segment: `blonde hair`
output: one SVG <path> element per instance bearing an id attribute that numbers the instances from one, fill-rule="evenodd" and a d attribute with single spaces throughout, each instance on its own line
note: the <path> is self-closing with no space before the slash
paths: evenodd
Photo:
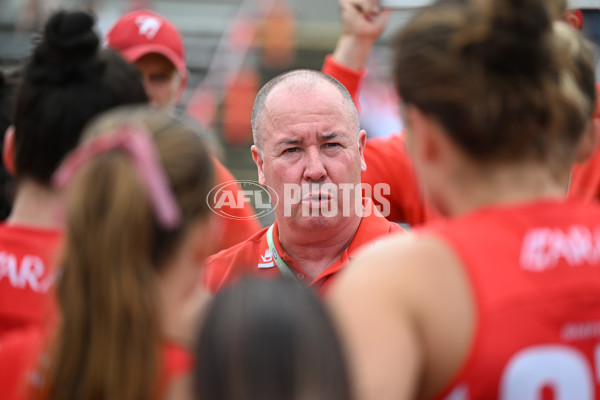
<path id="1" fill-rule="evenodd" d="M 115 150 L 97 155 L 86 162 L 72 182 L 72 198 L 68 214 L 62 276 L 57 288 L 59 305 L 62 313 L 57 335 L 52 347 L 42 392 L 45 399 L 67 400 L 84 399 L 112 399 L 127 400 L 156 398 L 162 383 L 157 381 L 161 373 L 160 341 L 161 337 L 157 303 L 156 273 L 161 271 L 177 247 L 191 222 L 207 217 L 209 210 L 206 197 L 213 183 L 213 164 L 204 142 L 192 128 L 173 118 L 154 109 L 140 107 L 122 109 L 109 112 L 93 122 L 83 135 L 83 142 L 105 135 L 111 135 L 125 123 L 146 130 L 151 137 L 182 216 L 181 224 L 174 229 L 165 229 L 157 222 L 138 172 L 129 156 L 123 151 Z"/>

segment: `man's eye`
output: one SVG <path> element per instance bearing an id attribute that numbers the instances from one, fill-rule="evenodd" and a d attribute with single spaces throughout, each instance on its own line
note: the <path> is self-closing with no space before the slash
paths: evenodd
<path id="1" fill-rule="evenodd" d="M 335 142 L 330 142 L 332 143 L 327 143 L 323 145 L 326 148 L 333 148 L 341 146 L 340 144 Z"/>
<path id="2" fill-rule="evenodd" d="M 295 153 L 300 149 L 297 147 L 291 147 L 293 148 L 288 148 L 283 151 L 282 154 L 286 154 Z"/>

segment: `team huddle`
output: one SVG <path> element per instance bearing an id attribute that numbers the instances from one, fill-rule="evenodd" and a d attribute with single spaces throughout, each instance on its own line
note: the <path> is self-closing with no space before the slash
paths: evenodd
<path id="1" fill-rule="evenodd" d="M 242 200 L 245 190 L 217 158 L 215 150 L 198 124 L 173 114 L 187 84 L 186 53 L 180 31 L 163 16 L 144 9 L 123 15 L 102 39 L 95 31 L 95 18 L 87 12 L 60 10 L 47 19 L 39 43 L 18 73 L 0 75 L 0 130 L 5 131 L 2 160 L 16 187 L 10 213 L 0 225 L 0 399 L 41 399 L 364 400 L 430 399 L 573 400 L 599 399 L 600 293 L 600 189 L 599 109 L 592 51 L 580 32 L 582 15 L 562 0 L 440 0 L 417 11 L 398 33 L 393 44 L 393 83 L 399 97 L 404 130 L 384 139 L 369 139 L 360 125 L 358 96 L 368 54 L 387 24 L 391 11 L 381 8 L 378 0 L 340 0 L 342 32 L 333 53 L 326 57 L 322 70 L 291 70 L 268 80 L 256 95 L 251 118 L 253 144 L 249 149 L 257 169 L 257 182 L 274 200 L 275 223 L 262 227 L 250 203 L 215 201 L 215 188 L 227 188 L 229 198 Z"/>

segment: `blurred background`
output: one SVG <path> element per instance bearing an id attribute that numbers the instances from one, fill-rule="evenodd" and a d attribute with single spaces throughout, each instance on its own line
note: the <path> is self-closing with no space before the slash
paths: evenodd
<path id="1" fill-rule="evenodd" d="M 90 9 L 96 12 L 100 34 L 104 35 L 122 14 L 136 9 L 147 8 L 156 11 L 172 21 L 182 32 L 187 52 L 187 64 L 190 75 L 187 88 L 177 112 L 188 114 L 213 135 L 221 159 L 238 179 L 256 179 L 256 172 L 249 150 L 252 138 L 250 124 L 251 109 L 257 90 L 270 78 L 284 71 L 295 68 L 321 69 L 325 55 L 332 52 L 340 32 L 337 0 L 76 0 L 0 0 L 0 67 L 9 67 L 19 63 L 28 55 L 46 17 L 53 10 L 60 7 Z M 371 137 L 385 135 L 401 130 L 401 123 L 397 115 L 397 101 L 389 82 L 388 43 L 394 32 L 411 14 L 410 10 L 395 11 L 392 20 L 372 54 L 361 96 L 362 113 L 366 116 L 362 122 Z M 418 0 L 406 0 L 408 6 Z"/>

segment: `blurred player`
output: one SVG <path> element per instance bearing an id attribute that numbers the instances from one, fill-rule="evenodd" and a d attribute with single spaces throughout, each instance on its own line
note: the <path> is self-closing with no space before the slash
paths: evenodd
<path id="1" fill-rule="evenodd" d="M 582 52 L 576 63 L 570 53 L 572 45 L 582 47 L 576 34 L 557 21 L 542 0 L 512 1 L 440 1 L 439 6 L 421 11 L 404 28 L 396 41 L 395 76 L 397 89 L 402 98 L 407 144 L 420 179 L 435 207 L 452 220 L 437 222 L 409 236 L 395 238 L 360 256 L 332 288 L 330 302 L 348 347 L 358 399 L 478 399 L 599 398 L 600 385 L 595 378 L 598 336 L 595 328 L 600 318 L 600 259 L 599 255 L 600 207 L 594 203 L 564 199 L 564 192 L 582 140 L 593 132 L 589 127 L 595 92 L 591 54 Z"/>
<path id="2" fill-rule="evenodd" d="M 46 25 L 43 38 L 24 68 L 14 105 L 14 127 L 9 128 L 5 138 L 3 153 L 6 168 L 14 174 L 17 189 L 13 208 L 7 220 L 0 225 L 0 339 L 7 331 L 34 325 L 45 325 L 53 313 L 51 291 L 57 276 L 55 260 L 62 236 L 62 223 L 59 217 L 63 211 L 62 194 L 50 185 L 50 177 L 63 159 L 77 144 L 83 127 L 96 114 L 119 105 L 147 103 L 147 97 L 136 70 L 112 50 L 99 50 L 99 39 L 94 30 L 94 19 L 86 13 L 60 13 L 50 19 Z"/>
<path id="3" fill-rule="evenodd" d="M 187 83 L 187 72 L 185 60 L 185 46 L 180 32 L 171 22 L 160 15 L 147 10 L 139 10 L 127 14 L 120 18 L 107 33 L 105 40 L 107 46 L 117 51 L 140 70 L 146 91 L 152 103 L 171 112 L 180 99 Z M 261 228 L 252 205 L 245 201 L 232 204 L 226 203 L 219 214 L 218 231 L 214 234 L 220 238 L 215 252 L 232 246 L 249 237 Z M 214 157 L 216 173 L 215 185 L 236 181 L 234 176 Z M 243 198 L 243 192 L 238 184 L 226 185 L 233 199 Z"/>

